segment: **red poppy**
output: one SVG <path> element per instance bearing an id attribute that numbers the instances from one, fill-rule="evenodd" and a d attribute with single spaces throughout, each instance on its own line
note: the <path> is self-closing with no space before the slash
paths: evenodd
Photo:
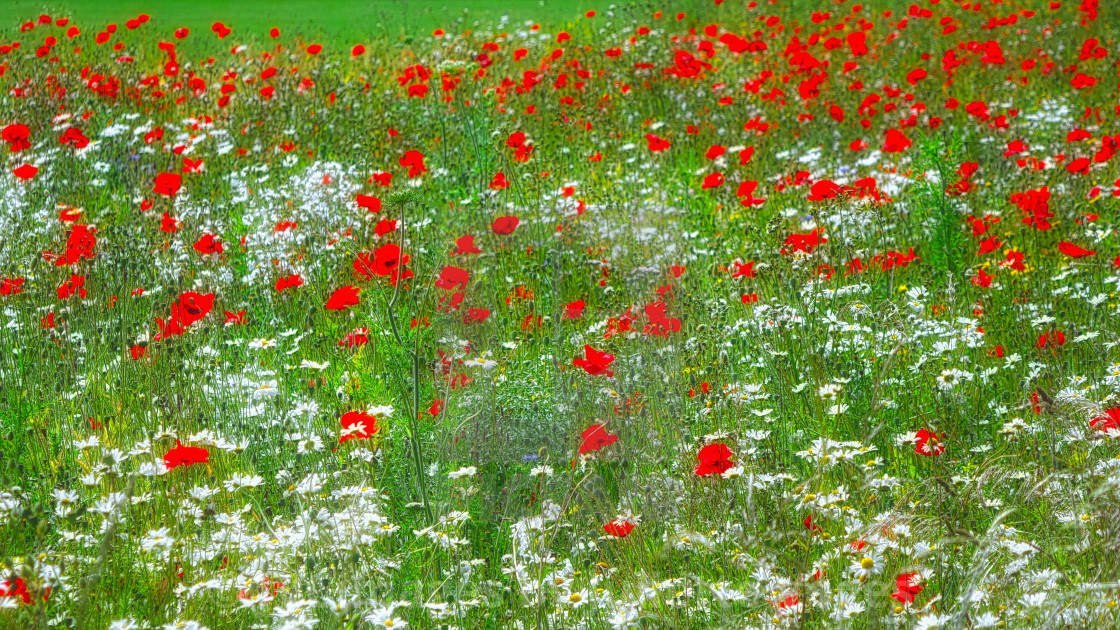
<path id="1" fill-rule="evenodd" d="M 154 182 L 153 191 L 158 194 L 170 197 L 175 195 L 181 189 L 182 179 L 180 173 L 162 173 L 157 175 Z"/>
<path id="2" fill-rule="evenodd" d="M 722 186 L 726 182 L 722 173 L 717 172 L 709 174 L 705 177 L 702 183 L 702 189 L 708 189 Z"/>
<path id="3" fill-rule="evenodd" d="M 494 176 L 488 187 L 493 190 L 499 190 L 510 187 L 510 183 L 506 178 L 503 172 L 499 171 Z"/>
<path id="4" fill-rule="evenodd" d="M 617 435 L 607 433 L 606 429 L 603 425 L 597 424 L 592 424 L 580 434 L 583 439 L 579 449 L 579 454 L 585 454 L 591 452 L 597 451 L 604 447 L 615 443 L 618 439 Z"/>
<path id="5" fill-rule="evenodd" d="M 604 531 L 610 535 L 619 538 L 625 538 L 634 529 L 635 525 L 628 521 L 621 521 L 616 519 L 609 522 L 603 526 Z"/>
<path id="6" fill-rule="evenodd" d="M 343 432 L 339 440 L 340 444 L 352 439 L 367 438 L 375 434 L 379 431 L 375 417 L 365 413 L 356 411 L 351 411 L 342 415 L 340 419 Z"/>
<path id="7" fill-rule="evenodd" d="M 648 149 L 653 152 L 659 152 L 670 148 L 671 144 L 669 141 L 652 134 L 647 134 L 646 138 L 648 142 Z"/>
<path id="8" fill-rule="evenodd" d="M 745 263 L 741 263 L 737 261 L 732 262 L 736 269 L 732 273 L 732 278 L 744 277 L 748 278 L 752 278 L 756 277 L 756 272 L 754 268 L 756 261 L 752 260 Z"/>
<path id="9" fill-rule="evenodd" d="M 470 275 L 468 271 L 464 269 L 452 266 L 445 266 L 436 281 L 435 286 L 448 290 L 458 290 L 466 287 L 469 281 Z"/>
<path id="10" fill-rule="evenodd" d="M 579 319 L 586 305 L 583 300 L 578 300 L 566 305 L 564 313 L 560 319 Z"/>
<path id="11" fill-rule="evenodd" d="M 1036 344 L 1036 347 L 1041 348 L 1045 348 L 1048 343 L 1052 346 L 1062 346 L 1065 342 L 1065 336 L 1063 332 L 1059 331 L 1051 331 L 1045 333 L 1040 336 Z"/>
<path id="12" fill-rule="evenodd" d="M 474 236 L 469 234 L 463 236 L 456 240 L 456 249 L 452 251 L 452 255 L 460 255 L 481 253 L 481 249 L 480 249 L 474 245 Z"/>
<path id="13" fill-rule="evenodd" d="M 418 151 L 409 150 L 400 158 L 399 163 L 402 167 L 408 167 L 408 177 L 413 178 L 417 177 L 423 173 L 428 171 L 424 163 L 424 155 Z"/>
<path id="14" fill-rule="evenodd" d="M 89 145 L 90 141 L 78 128 L 68 128 L 63 134 L 58 137 L 61 144 L 68 144 L 77 149 L 81 149 Z"/>
<path id="15" fill-rule="evenodd" d="M 922 579 L 921 573 L 916 572 L 899 574 L 896 579 L 896 586 L 898 590 L 890 595 L 900 603 L 912 603 L 917 595 L 923 590 L 923 586 L 917 583 Z"/>
<path id="16" fill-rule="evenodd" d="M 25 278 L 5 278 L 0 281 L 0 295 L 13 295 L 22 293 L 22 286 L 25 282 Z"/>
<path id="17" fill-rule="evenodd" d="M 31 146 L 29 141 L 30 135 L 30 129 L 25 125 L 17 123 L 13 123 L 6 126 L 0 133 L 0 138 L 9 143 L 11 152 L 18 152 Z"/>
<path id="18" fill-rule="evenodd" d="M 275 285 L 275 290 L 280 293 L 286 289 L 302 286 L 304 282 L 300 275 L 294 274 L 289 276 L 278 279 Z"/>
<path id="19" fill-rule="evenodd" d="M 502 235 L 507 235 L 513 232 L 517 227 L 520 221 L 519 217 L 513 216 L 504 216 L 496 219 L 491 225 L 492 230 L 495 234 Z"/>
<path id="20" fill-rule="evenodd" d="M 84 287 L 85 277 L 81 275 L 73 274 L 68 280 L 58 287 L 57 292 L 58 299 L 66 299 L 74 295 L 78 295 L 84 299 L 87 293 Z"/>
<path id="21" fill-rule="evenodd" d="M 399 265 L 408 263 L 409 255 L 402 255 L 400 247 L 393 243 L 387 243 L 376 250 L 371 258 L 368 253 L 361 253 L 352 265 L 355 272 L 369 280 L 376 276 L 390 276 L 394 277 Z"/>
<path id="22" fill-rule="evenodd" d="M 338 345 L 346 347 L 352 347 L 365 345 L 369 340 L 368 336 L 369 332 L 369 328 L 357 328 L 346 336 L 342 341 L 338 342 Z"/>
<path id="23" fill-rule="evenodd" d="M 246 311 L 242 310 L 235 313 L 223 311 L 225 318 L 224 323 L 229 324 L 241 325 L 245 323 L 245 317 Z"/>
<path id="24" fill-rule="evenodd" d="M 380 237 L 395 231 L 397 226 L 397 220 L 383 219 L 375 226 L 375 234 Z"/>
<path id="25" fill-rule="evenodd" d="M 844 187 L 836 183 L 829 180 L 821 180 L 813 184 L 810 188 L 810 194 L 806 199 L 810 201 L 821 201 L 836 198 L 844 192 Z"/>
<path id="26" fill-rule="evenodd" d="M 180 466 L 187 466 L 199 463 L 209 463 L 209 451 L 205 448 L 201 447 L 183 446 L 177 439 L 175 448 L 168 451 L 163 458 L 167 469 L 170 470 Z"/>
<path id="27" fill-rule="evenodd" d="M 341 310 L 349 306 L 357 305 L 359 302 L 358 294 L 360 289 L 352 285 L 348 285 L 339 288 L 334 292 L 325 304 L 325 308 L 329 310 Z"/>
<path id="28" fill-rule="evenodd" d="M 76 263 L 83 258 L 93 258 L 96 244 L 96 228 L 83 225 L 75 225 L 68 234 L 65 252 L 54 261 L 56 266 L 68 266 Z"/>
<path id="29" fill-rule="evenodd" d="M 908 148 L 912 145 L 912 141 L 908 139 L 902 131 L 894 128 L 886 130 L 886 139 L 885 144 L 882 150 L 887 153 L 896 152 L 900 152 Z"/>
<path id="30" fill-rule="evenodd" d="M 442 411 L 444 407 L 444 400 L 440 399 L 434 399 L 431 406 L 428 410 L 429 414 L 433 416 L 438 416 Z"/>
<path id="31" fill-rule="evenodd" d="M 915 438 L 916 444 L 915 453 L 926 456 L 935 456 L 939 455 L 945 451 L 945 446 L 941 443 L 945 437 L 944 433 L 939 435 L 923 428 L 915 433 Z"/>
<path id="32" fill-rule="evenodd" d="M 1064 254 L 1070 257 L 1077 258 L 1094 255 L 1097 251 L 1084 249 L 1070 242 L 1063 241 L 1059 243 L 1059 250 Z"/>
<path id="33" fill-rule="evenodd" d="M 1105 416 L 1097 417 L 1090 421 L 1090 425 L 1093 429 L 1104 432 L 1120 432 L 1120 408 L 1113 408 L 1106 411 Z"/>
<path id="34" fill-rule="evenodd" d="M 971 279 L 972 284 L 984 288 L 989 288 L 995 276 L 987 274 L 983 269 L 980 269 L 977 275 Z"/>
<path id="35" fill-rule="evenodd" d="M 27 180 L 34 178 L 39 170 L 37 166 L 26 164 L 13 169 L 13 173 L 18 179 Z"/>
<path id="36" fill-rule="evenodd" d="M 196 322 L 206 317 L 213 308 L 214 293 L 200 294 L 196 292 L 183 292 L 172 306 L 171 311 L 171 317 L 166 321 L 159 319 L 155 320 L 161 327 L 161 332 L 152 339 L 156 340 L 166 339 L 171 336 L 185 333 L 187 328 Z"/>
<path id="37" fill-rule="evenodd" d="M 215 235 L 209 234 L 203 234 L 192 247 L 201 254 L 205 255 L 222 253 L 223 249 L 222 245 L 217 239 Z"/>
<path id="38" fill-rule="evenodd" d="M 573 360 L 573 365 L 584 369 L 588 374 L 593 375 L 605 374 L 608 378 L 613 377 L 613 372 L 607 368 L 615 359 L 613 355 L 603 352 L 597 351 L 589 345 L 585 345 L 585 358 L 577 358 Z"/>
<path id="39" fill-rule="evenodd" d="M 731 459 L 734 454 L 724 443 L 714 443 L 704 446 L 698 453 L 697 458 L 700 462 L 695 469 L 696 476 L 708 476 L 714 474 L 721 474 L 733 466 Z"/>
<path id="40" fill-rule="evenodd" d="M 490 315 L 490 310 L 486 309 L 469 309 L 466 316 L 464 316 L 464 323 L 468 324 L 484 322 Z"/>
<path id="41" fill-rule="evenodd" d="M 381 200 L 377 197 L 360 194 L 357 194 L 356 201 L 358 206 L 367 210 L 372 213 L 380 212 L 381 207 Z"/>
<path id="42" fill-rule="evenodd" d="M 787 255 L 791 254 L 795 251 L 800 251 L 807 254 L 812 253 L 817 246 L 829 242 L 818 227 L 808 234 L 794 234 L 788 237 L 784 243 L 793 249 L 782 248 L 782 253 Z"/>

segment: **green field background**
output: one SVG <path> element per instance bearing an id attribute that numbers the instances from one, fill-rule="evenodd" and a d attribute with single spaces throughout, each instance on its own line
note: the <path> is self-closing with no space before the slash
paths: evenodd
<path id="1" fill-rule="evenodd" d="M 391 35 L 423 36 L 435 29 L 454 27 L 458 18 L 464 18 L 462 29 L 470 29 L 476 21 L 491 23 L 508 14 L 512 25 L 531 20 L 548 24 L 560 24 L 580 18 L 587 10 L 606 11 L 614 3 L 603 0 L 463 0 L 455 3 L 441 0 L 244 0 L 237 2 L 226 0 L 75 0 L 67 2 L 44 2 L 40 0 L 5 0 L 3 26 L 12 27 L 45 13 L 53 17 L 69 16 L 83 30 L 99 29 L 110 23 L 120 24 L 142 13 L 148 14 L 159 30 L 187 27 L 198 33 L 207 33 L 214 22 L 221 21 L 241 36 L 265 36 L 271 27 L 307 35 L 321 32 L 337 38 L 359 38 L 363 34 L 378 32 Z"/>

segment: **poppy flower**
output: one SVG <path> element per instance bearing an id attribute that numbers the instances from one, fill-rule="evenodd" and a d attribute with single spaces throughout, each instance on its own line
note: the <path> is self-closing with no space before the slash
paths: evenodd
<path id="1" fill-rule="evenodd" d="M 808 234 L 794 234 L 788 237 L 783 244 L 792 248 L 792 249 L 783 248 L 781 253 L 789 255 L 796 251 L 800 251 L 807 254 L 812 253 L 817 246 L 828 242 L 819 228 L 816 228 Z"/>
<path id="2" fill-rule="evenodd" d="M 583 300 L 577 300 L 564 306 L 565 311 L 560 319 L 579 319 L 586 305 Z"/>
<path id="3" fill-rule="evenodd" d="M 363 412 L 351 411 L 342 415 L 340 419 L 342 428 L 342 434 L 339 440 L 340 444 L 352 439 L 367 438 L 375 434 L 379 431 L 375 417 Z"/>
<path id="4" fill-rule="evenodd" d="M 698 453 L 697 458 L 700 462 L 695 469 L 695 474 L 702 477 L 714 474 L 721 474 L 733 466 L 731 459 L 734 454 L 724 443 L 714 443 L 704 446 Z"/>
<path id="5" fill-rule="evenodd" d="M 1059 250 L 1066 255 L 1073 258 L 1079 258 L 1087 256 L 1095 255 L 1096 251 L 1084 249 L 1070 242 L 1063 241 L 1059 243 Z"/>
<path id="6" fill-rule="evenodd" d="M 13 169 L 13 173 L 18 179 L 27 180 L 34 178 L 39 170 L 37 166 L 26 164 Z"/>
<path id="7" fill-rule="evenodd" d="M 169 450 L 163 457 L 166 468 L 170 470 L 180 466 L 187 466 L 199 463 L 209 463 L 209 453 L 207 449 L 202 447 L 183 446 L 177 439 L 176 447 Z"/>
<path id="8" fill-rule="evenodd" d="M 941 443 L 945 437 L 944 433 L 939 435 L 923 428 L 918 431 L 914 436 L 916 445 L 915 453 L 929 457 L 940 455 L 946 450 L 944 445 Z"/>
<path id="9" fill-rule="evenodd" d="M 81 275 L 73 274 L 68 280 L 58 287 L 56 296 L 60 299 L 66 299 L 74 295 L 79 295 L 82 299 L 86 298 L 87 293 L 84 287 L 85 277 Z"/>
<path id="10" fill-rule="evenodd" d="M 734 278 L 743 277 L 750 278 L 754 278 L 757 274 L 754 268 L 756 261 L 752 260 L 745 263 L 741 263 L 737 261 L 732 262 L 736 269 L 732 273 L 731 277 Z"/>
<path id="11" fill-rule="evenodd" d="M 380 211 L 382 205 L 381 200 L 377 197 L 362 194 L 358 194 L 356 200 L 358 207 L 366 209 L 371 213 L 375 213 Z"/>
<path id="12" fill-rule="evenodd" d="M 995 276 L 987 274 L 983 269 L 980 269 L 977 275 L 971 279 L 971 284 L 985 288 L 989 288 Z"/>
<path id="13" fill-rule="evenodd" d="M 902 603 L 912 603 L 917 595 L 923 590 L 923 586 L 917 583 L 922 579 L 921 573 L 916 572 L 899 574 L 896 579 L 896 583 L 897 591 L 891 594 L 893 598 Z"/>
<path id="14" fill-rule="evenodd" d="M 172 218 L 170 214 L 164 211 L 161 221 L 160 230 L 169 233 L 175 233 L 179 228 L 179 222 Z"/>
<path id="15" fill-rule="evenodd" d="M 96 228 L 83 225 L 75 225 L 70 231 L 67 238 L 66 248 L 63 254 L 55 259 L 55 266 L 67 266 L 75 264 L 83 258 L 93 258 L 96 244 Z"/>
<path id="16" fill-rule="evenodd" d="M 181 189 L 182 179 L 181 174 L 175 173 L 162 173 L 157 175 L 154 182 L 153 191 L 158 194 L 170 197 L 175 195 Z"/>
<path id="17" fill-rule="evenodd" d="M 223 323 L 230 324 L 241 325 L 245 323 L 245 318 L 246 310 L 242 310 L 235 313 L 227 311 L 223 311 L 225 319 Z"/>
<path id="18" fill-rule="evenodd" d="M 30 129 L 25 125 L 17 123 L 12 123 L 3 128 L 0 132 L 0 137 L 6 142 L 10 143 L 9 150 L 12 152 L 18 152 L 31 146 L 29 141 L 30 135 Z"/>
<path id="19" fill-rule="evenodd" d="M 1063 346 L 1066 340 L 1063 332 L 1059 331 L 1052 331 L 1044 333 L 1040 336 L 1036 344 L 1036 348 L 1045 348 L 1048 344 L 1052 346 Z"/>
<path id="20" fill-rule="evenodd" d="M 615 359 L 613 355 L 603 352 L 597 351 L 589 345 L 585 345 L 585 358 L 577 358 L 573 360 L 573 365 L 584 369 L 588 374 L 593 375 L 605 374 L 608 378 L 613 377 L 613 372 L 607 368 Z"/>
<path id="21" fill-rule="evenodd" d="M 1074 174 L 1086 174 L 1090 171 L 1091 162 L 1089 158 L 1085 157 L 1081 157 L 1073 160 L 1065 167 L 1067 171 Z"/>
<path id="22" fill-rule="evenodd" d="M 722 173 L 717 172 L 709 174 L 705 177 L 702 183 L 702 189 L 708 189 L 722 186 L 725 180 Z"/>
<path id="23" fill-rule="evenodd" d="M 810 188 L 810 194 L 806 199 L 810 201 L 821 201 L 835 198 L 844 192 L 844 187 L 836 183 L 829 180 L 821 180 L 813 184 Z"/>
<path id="24" fill-rule="evenodd" d="M 390 233 L 396 230 L 397 224 L 396 220 L 382 219 L 375 227 L 375 234 L 380 237 Z"/>
<path id="25" fill-rule="evenodd" d="M 484 322 L 489 316 L 491 312 L 487 309 L 469 309 L 466 316 L 464 318 L 464 323 L 468 324 Z"/>
<path id="26" fill-rule="evenodd" d="M 63 134 L 58 137 L 61 144 L 68 144 L 77 149 L 81 149 L 89 145 L 90 141 L 79 129 L 73 127 L 66 130 Z"/>
<path id="27" fill-rule="evenodd" d="M 204 234 L 194 243 L 193 248 L 201 254 L 205 255 L 222 253 L 223 249 L 222 245 L 217 239 L 215 235 L 209 234 Z"/>
<path id="28" fill-rule="evenodd" d="M 481 253 L 481 249 L 480 249 L 474 245 L 474 236 L 469 234 L 463 236 L 456 240 L 456 249 L 451 252 L 452 255 L 460 255 Z"/>
<path id="29" fill-rule="evenodd" d="M 435 286 L 448 290 L 456 290 L 464 288 L 469 281 L 470 276 L 469 272 L 464 269 L 452 266 L 445 266 L 436 281 Z"/>
<path id="30" fill-rule="evenodd" d="M 648 149 L 652 152 L 659 152 L 670 148 L 671 144 L 669 141 L 652 134 L 647 134 L 646 137 L 648 144 Z"/>
<path id="31" fill-rule="evenodd" d="M 846 42 L 848 45 L 851 55 L 855 57 L 866 55 L 868 51 L 866 44 L 866 33 L 860 30 L 849 33 L 846 37 Z"/>
<path id="32" fill-rule="evenodd" d="M 281 292 L 287 289 L 303 286 L 304 282 L 301 276 L 297 274 L 294 274 L 289 276 L 278 279 L 275 285 L 275 289 L 277 292 Z"/>
<path id="33" fill-rule="evenodd" d="M 338 346 L 349 347 L 361 346 L 367 344 L 369 340 L 368 336 L 369 332 L 369 328 L 357 328 L 347 335 L 342 341 L 338 342 Z"/>
<path id="34" fill-rule="evenodd" d="M 0 295 L 13 295 L 22 293 L 22 286 L 25 282 L 25 278 L 5 278 L 0 281 Z"/>
<path id="35" fill-rule="evenodd" d="M 409 150 L 399 160 L 400 165 L 409 169 L 407 173 L 409 178 L 414 178 L 419 176 L 423 173 L 428 171 L 424 163 L 424 155 L 418 151 L 414 150 Z"/>
<path id="36" fill-rule="evenodd" d="M 603 530 L 608 534 L 614 537 L 621 538 L 625 538 L 628 534 L 632 532 L 635 527 L 633 523 L 623 520 L 621 521 L 616 519 L 609 522 L 603 526 Z"/>
<path id="37" fill-rule="evenodd" d="M 908 148 L 912 145 L 912 141 L 906 137 L 904 133 L 900 130 L 891 128 L 886 131 L 886 140 L 882 150 L 887 153 L 900 152 Z"/>
<path id="38" fill-rule="evenodd" d="M 1090 421 L 1090 427 L 1096 430 L 1104 432 L 1120 432 L 1120 408 L 1113 408 L 1106 411 L 1105 416 L 1097 417 Z"/>
<path id="39" fill-rule="evenodd" d="M 608 433 L 603 425 L 597 424 L 593 424 L 586 429 L 581 433 L 582 441 L 579 450 L 579 454 L 585 454 L 591 452 L 597 451 L 618 441 L 618 435 Z"/>
<path id="40" fill-rule="evenodd" d="M 348 306 L 357 305 L 359 302 L 359 288 L 352 285 L 348 285 L 339 288 L 334 292 L 325 304 L 325 308 L 329 310 L 340 310 L 344 309 Z"/>
<path id="41" fill-rule="evenodd" d="M 393 243 L 387 243 L 376 250 L 371 258 L 369 253 L 361 253 L 352 265 L 355 272 L 369 280 L 376 276 L 390 276 L 394 275 L 400 264 L 407 264 L 409 260 L 409 255 L 402 255 L 400 247 Z"/>
<path id="42" fill-rule="evenodd" d="M 510 186 L 510 182 L 505 177 L 504 172 L 499 171 L 494 176 L 488 187 L 493 190 L 501 190 Z"/>
<path id="43" fill-rule="evenodd" d="M 494 233 L 500 235 L 509 235 L 518 227 L 520 220 L 517 216 L 504 216 L 498 218 L 491 224 L 491 228 Z"/>

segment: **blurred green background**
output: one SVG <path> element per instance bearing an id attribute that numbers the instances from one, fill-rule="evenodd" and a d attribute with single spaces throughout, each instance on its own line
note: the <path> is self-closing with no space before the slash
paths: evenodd
<path id="1" fill-rule="evenodd" d="M 8 8 L 0 25 L 4 28 L 15 27 L 44 13 L 54 18 L 68 16 L 85 32 L 102 29 L 106 24 L 116 23 L 122 27 L 124 22 L 142 13 L 147 13 L 160 33 L 186 26 L 198 34 L 209 33 L 213 22 L 222 21 L 236 35 L 266 37 L 270 28 L 278 27 L 292 35 L 297 32 L 306 36 L 322 32 L 341 39 L 368 40 L 370 33 L 379 31 L 390 36 L 426 36 L 437 28 L 459 31 L 475 28 L 474 22 L 491 23 L 508 14 L 512 27 L 529 19 L 546 25 L 558 25 L 581 18 L 589 10 L 604 12 L 613 4 L 625 4 L 600 0 L 463 0 L 456 2 L 440 0 L 72 0 L 61 2 L 45 2 L 41 0 L 0 0 Z"/>

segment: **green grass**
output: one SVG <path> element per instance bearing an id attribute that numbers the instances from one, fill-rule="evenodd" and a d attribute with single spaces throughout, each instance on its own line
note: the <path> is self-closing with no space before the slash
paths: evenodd
<path id="1" fill-rule="evenodd" d="M 578 19 L 588 10 L 605 11 L 612 3 L 605 0 L 535 0 L 523 2 L 492 0 L 470 0 L 466 2 L 448 2 L 441 0 L 322 0 L 315 2 L 289 0 L 228 2 L 224 0 L 170 0 L 156 4 L 142 0 L 118 0 L 103 2 L 85 0 L 49 3 L 32 0 L 13 0 L 5 5 L 7 24 L 16 24 L 17 20 L 34 18 L 44 11 L 53 17 L 70 16 L 76 24 L 92 29 L 114 22 L 123 27 L 124 21 L 146 13 L 160 31 L 186 27 L 199 34 L 209 34 L 211 25 L 219 21 L 233 30 L 232 40 L 249 36 L 266 38 L 271 27 L 306 36 L 326 36 L 343 45 L 367 41 L 379 35 L 427 36 L 438 27 L 453 32 L 475 28 L 476 23 L 489 24 L 508 14 L 511 28 L 527 20 L 554 26 Z"/>

